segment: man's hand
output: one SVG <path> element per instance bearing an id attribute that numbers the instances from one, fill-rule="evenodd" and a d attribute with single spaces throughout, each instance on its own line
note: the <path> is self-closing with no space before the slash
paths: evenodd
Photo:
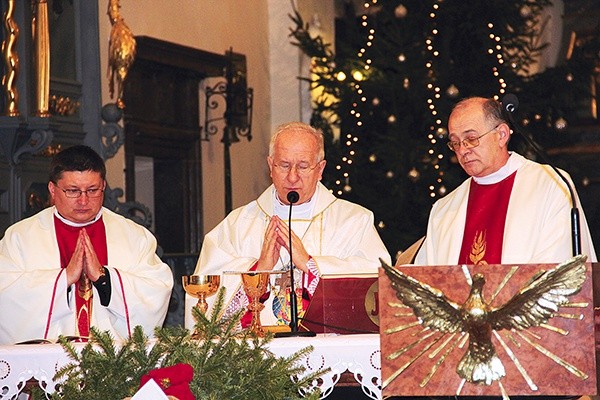
<path id="1" fill-rule="evenodd" d="M 83 267 L 84 263 L 84 246 L 82 236 L 82 230 L 79 234 L 75 248 L 74 252 L 66 268 L 66 273 L 68 286 L 78 282 L 84 269 Z"/>
<path id="2" fill-rule="evenodd" d="M 83 243 L 84 253 L 84 272 L 87 276 L 92 282 L 96 282 L 100 278 L 105 275 L 104 268 L 100 263 L 97 256 L 93 246 L 90 238 L 85 228 L 81 230 L 82 233 L 80 237 Z"/>
<path id="3" fill-rule="evenodd" d="M 274 216 L 271 222 L 276 221 L 276 226 L 275 231 L 278 237 L 278 242 L 289 251 L 289 242 L 290 234 L 291 232 L 292 246 L 292 251 L 293 263 L 296 267 L 304 272 L 308 272 L 307 262 L 309 261 L 310 257 L 301 240 L 293 231 L 290 232 L 287 224 L 277 216 Z"/>
<path id="4" fill-rule="evenodd" d="M 272 270 L 279 260 L 279 254 L 282 243 L 276 231 L 278 225 L 277 221 L 278 217 L 274 216 L 270 221 L 267 227 L 265 234 L 260 256 L 258 260 L 256 270 Z"/>
<path id="5" fill-rule="evenodd" d="M 100 277 L 104 276 L 104 269 L 98 259 L 88 234 L 84 227 L 79 234 L 73 255 L 66 268 L 68 286 L 77 282 L 81 279 L 82 274 L 88 277 L 92 282 L 96 282 Z"/>

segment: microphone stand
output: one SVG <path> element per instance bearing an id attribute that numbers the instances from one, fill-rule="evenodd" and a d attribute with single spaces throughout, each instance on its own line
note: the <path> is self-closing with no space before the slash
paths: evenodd
<path id="1" fill-rule="evenodd" d="M 572 248 L 572 256 L 581 255 L 580 218 L 579 211 L 577 205 L 575 193 L 572 185 L 563 173 L 549 161 L 545 153 L 531 137 L 520 130 L 517 124 L 515 123 L 513 114 L 516 110 L 518 105 L 518 100 L 515 95 L 509 94 L 503 99 L 502 104 L 510 122 L 516 132 L 520 134 L 542 160 L 553 169 L 558 176 L 563 180 L 567 187 L 571 198 L 571 226 Z M 508 101 L 512 100 L 512 103 L 504 104 Z"/>
<path id="2" fill-rule="evenodd" d="M 295 191 L 291 191 L 286 195 L 290 205 L 289 210 L 288 229 L 289 227 L 289 245 L 290 267 L 289 271 L 290 279 L 290 306 L 291 310 L 290 325 L 290 332 L 279 332 L 275 333 L 274 337 L 312 337 L 317 335 L 313 332 L 309 331 L 298 331 L 298 316 L 297 297 L 295 291 L 294 268 L 292 253 L 292 231 L 291 227 L 292 215 L 292 207 L 299 199 L 299 194 Z"/>

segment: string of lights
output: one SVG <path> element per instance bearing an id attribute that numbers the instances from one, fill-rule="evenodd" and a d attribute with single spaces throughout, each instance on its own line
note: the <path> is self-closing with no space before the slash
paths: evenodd
<path id="1" fill-rule="evenodd" d="M 360 105 L 366 103 L 368 99 L 365 95 L 360 83 L 365 79 L 365 75 L 370 69 L 373 60 L 365 56 L 368 48 L 372 47 L 375 34 L 375 30 L 368 25 L 368 13 L 366 12 L 371 6 L 376 4 L 378 0 L 372 0 L 363 4 L 365 11 L 361 17 L 361 26 L 366 29 L 368 33 L 365 45 L 361 47 L 357 54 L 358 59 L 362 61 L 362 68 L 364 72 L 357 68 L 351 72 L 353 81 L 349 84 L 353 90 L 358 96 L 358 100 L 352 103 L 350 114 L 353 119 L 357 132 L 363 125 L 362 115 L 359 108 Z M 336 184 L 335 193 L 341 196 L 344 192 L 348 192 L 352 190 L 350 181 L 349 166 L 353 163 L 353 159 L 356 153 L 354 148 L 359 140 L 359 138 L 356 132 L 347 132 L 342 134 L 345 147 L 345 153 L 336 165 L 336 170 L 339 171 L 341 179 L 337 179 L 335 183 Z M 340 71 L 337 76 L 338 81 L 342 81 L 347 78 L 345 73 Z"/>
<path id="2" fill-rule="evenodd" d="M 429 94 L 426 105 L 431 115 L 431 122 L 427 138 L 429 142 L 427 158 L 433 169 L 437 172 L 435 180 L 428 185 L 430 198 L 445 195 L 447 190 L 444 181 L 444 171 L 441 163 L 445 156 L 445 148 L 442 141 L 448 134 L 439 112 L 438 104 L 441 100 L 442 90 L 438 83 L 436 71 L 438 67 L 437 63 L 440 57 L 440 53 L 436 46 L 436 40 L 440 35 L 437 19 L 444 0 L 437 0 L 432 3 L 429 15 L 430 23 L 430 30 L 425 42 L 425 47 L 428 52 L 429 56 L 424 66 L 427 71 L 426 89 Z M 358 100 L 353 103 L 350 112 L 356 127 L 356 132 L 346 132 L 344 138 L 345 151 L 335 168 L 340 172 L 340 179 L 336 180 L 335 193 L 340 195 L 351 190 L 349 171 L 348 166 L 352 164 L 356 152 L 354 148 L 359 139 L 356 133 L 363 124 L 359 107 L 368 100 L 364 94 L 360 83 L 366 76 L 358 69 L 351 72 L 353 80 L 350 85 L 357 95 Z M 362 63 L 365 74 L 369 72 L 373 61 L 368 55 L 367 51 L 372 46 L 375 39 L 375 29 L 369 26 L 369 11 L 378 4 L 378 0 L 372 0 L 363 4 L 363 13 L 360 17 L 361 25 L 366 31 L 367 35 L 364 46 L 358 51 L 357 56 Z M 499 88 L 497 98 L 506 92 L 506 83 L 500 72 L 500 67 L 504 62 L 500 35 L 495 34 L 493 23 L 488 22 L 490 45 L 486 52 L 495 58 L 498 65 L 492 68 L 492 74 L 497 79 Z M 405 6 L 400 3 L 395 10 L 396 17 L 405 18 L 407 11 Z M 409 178 L 414 180 L 419 178 L 419 172 L 415 167 L 409 171 Z M 446 90 L 447 95 L 457 96 L 458 89 L 453 85 Z M 337 76 L 338 80 L 343 81 L 347 78 L 346 74 L 340 71 Z M 398 61 L 403 62 L 407 59 L 402 52 L 398 57 Z M 411 81 L 406 77 L 404 84 L 407 90 Z M 393 123 L 396 116 L 390 115 L 388 122 Z M 378 158 L 373 153 L 370 157 L 372 163 Z M 379 99 L 372 99 L 373 105 L 377 105 Z"/>
<path id="3" fill-rule="evenodd" d="M 327 138 L 328 164 L 324 173 L 324 181 L 334 194 L 373 209 L 380 233 L 391 248 L 400 248 L 415 238 L 425 225 L 431 204 L 464 181 L 464 172 L 454 154 L 446 148 L 448 115 L 459 98 L 470 96 L 487 96 L 499 99 L 509 92 L 518 93 L 522 103 L 520 123 L 539 134 L 548 146 L 567 142 L 568 138 L 555 135 L 571 117 L 583 114 L 573 102 L 577 79 L 575 65 L 590 68 L 567 60 L 568 67 L 547 68 L 552 59 L 544 59 L 538 64 L 539 54 L 546 54 L 543 31 L 553 16 L 540 15 L 541 10 L 550 3 L 546 0 L 502 0 L 493 4 L 479 1 L 415 0 L 362 0 L 357 9 L 348 1 L 336 16 L 337 53 L 329 52 L 320 38 L 307 38 L 305 25 L 300 17 L 295 18 L 294 38 L 318 65 L 324 65 L 329 69 L 315 72 L 314 86 L 320 85 L 328 98 L 313 96 L 315 123 L 323 125 Z M 519 139 L 510 143 L 517 150 L 523 146 Z M 583 89 L 589 88 L 589 79 L 578 84 Z M 581 47 L 589 54 L 597 54 L 586 47 Z"/>
<path id="4" fill-rule="evenodd" d="M 501 37 L 494 33 L 494 27 L 493 23 L 489 22 L 487 26 L 490 32 L 489 37 L 491 43 L 490 48 L 486 51 L 497 60 L 498 65 L 504 64 L 504 59 L 501 42 Z M 499 91 L 500 95 L 505 94 L 506 88 L 506 83 L 505 79 L 501 75 L 498 66 L 494 66 L 492 71 L 494 76 L 498 81 L 499 87 Z M 495 98 L 497 101 L 500 97 L 496 94 Z M 516 69 L 516 64 L 512 66 Z"/>
<path id="5" fill-rule="evenodd" d="M 436 66 L 436 62 L 440 55 L 435 46 L 435 40 L 439 33 L 438 26 L 436 22 L 437 15 L 442 1 L 438 0 L 432 4 L 432 8 L 429 14 L 431 29 L 425 41 L 426 47 L 430 55 L 425 65 L 428 71 L 427 75 L 430 79 L 426 83 L 426 90 L 430 93 L 427 100 L 427 106 L 431 115 L 431 120 L 430 131 L 427 136 L 429 143 L 428 156 L 431 160 L 433 167 L 437 172 L 437 177 L 435 183 L 431 183 L 428 187 L 430 197 L 435 198 L 438 194 L 443 195 L 447 192 L 443 182 L 444 171 L 440 167 L 440 162 L 444 157 L 442 146 L 438 143 L 438 139 L 442 138 L 447 134 L 439 114 L 437 104 L 441 97 L 441 89 L 437 82 Z"/>

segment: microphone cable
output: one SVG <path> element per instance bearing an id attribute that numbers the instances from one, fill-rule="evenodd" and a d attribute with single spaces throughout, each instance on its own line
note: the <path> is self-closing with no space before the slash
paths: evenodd
<path id="1" fill-rule="evenodd" d="M 575 193 L 571 183 L 561 171 L 550 162 L 546 154 L 536 142 L 531 137 L 520 130 L 514 119 L 514 114 L 518 108 L 519 102 L 516 95 L 509 93 L 503 97 L 501 104 L 505 115 L 506 115 L 515 132 L 519 133 L 534 150 L 539 157 L 549 166 L 550 166 L 566 185 L 570 195 L 571 201 L 571 222 L 572 244 L 572 255 L 575 256 L 581 254 L 580 219 L 579 211 L 577 205 Z"/>

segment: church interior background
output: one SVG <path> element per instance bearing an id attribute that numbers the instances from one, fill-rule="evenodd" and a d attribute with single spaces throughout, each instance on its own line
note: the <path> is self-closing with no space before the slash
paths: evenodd
<path id="1" fill-rule="evenodd" d="M 342 38 L 336 36 L 336 25 L 350 2 L 359 11 L 365 2 L 345 0 L 250 0 L 180 0 L 176 7 L 161 0 L 0 0 L 2 49 L 0 110 L 0 237 L 9 225 L 48 206 L 47 169 L 51 155 L 70 145 L 84 143 L 98 151 L 107 162 L 108 180 L 105 205 L 149 227 L 158 237 L 165 261 L 174 269 L 175 283 L 193 272 L 204 234 L 218 223 L 228 211 L 255 199 L 270 182 L 265 161 L 271 130 L 284 121 L 310 119 L 311 98 L 305 82 L 297 78 L 310 74 L 310 63 L 289 35 L 294 24 L 290 17 L 297 10 L 311 25 L 311 31 L 333 45 Z M 595 97 L 586 98 L 586 110 L 579 120 L 571 120 L 565 133 L 570 139 L 548 151 L 554 161 L 573 174 L 598 252 L 600 240 L 600 125 Z M 551 46 L 560 55 L 574 33 L 597 42 L 600 3 L 581 0 L 554 1 L 560 9 L 551 22 L 559 32 Z M 166 325 L 182 325 L 184 294 L 180 284 L 174 289 Z M 590 78 L 593 95 L 600 84 L 600 63 Z M 219 102 L 214 109 L 206 106 L 212 94 Z M 117 75 L 124 65 L 127 73 L 122 83 Z M 109 72 L 116 73 L 111 94 Z M 218 95 L 224 81 L 226 96 Z M 392 256 L 402 248 L 389 248 Z"/>

